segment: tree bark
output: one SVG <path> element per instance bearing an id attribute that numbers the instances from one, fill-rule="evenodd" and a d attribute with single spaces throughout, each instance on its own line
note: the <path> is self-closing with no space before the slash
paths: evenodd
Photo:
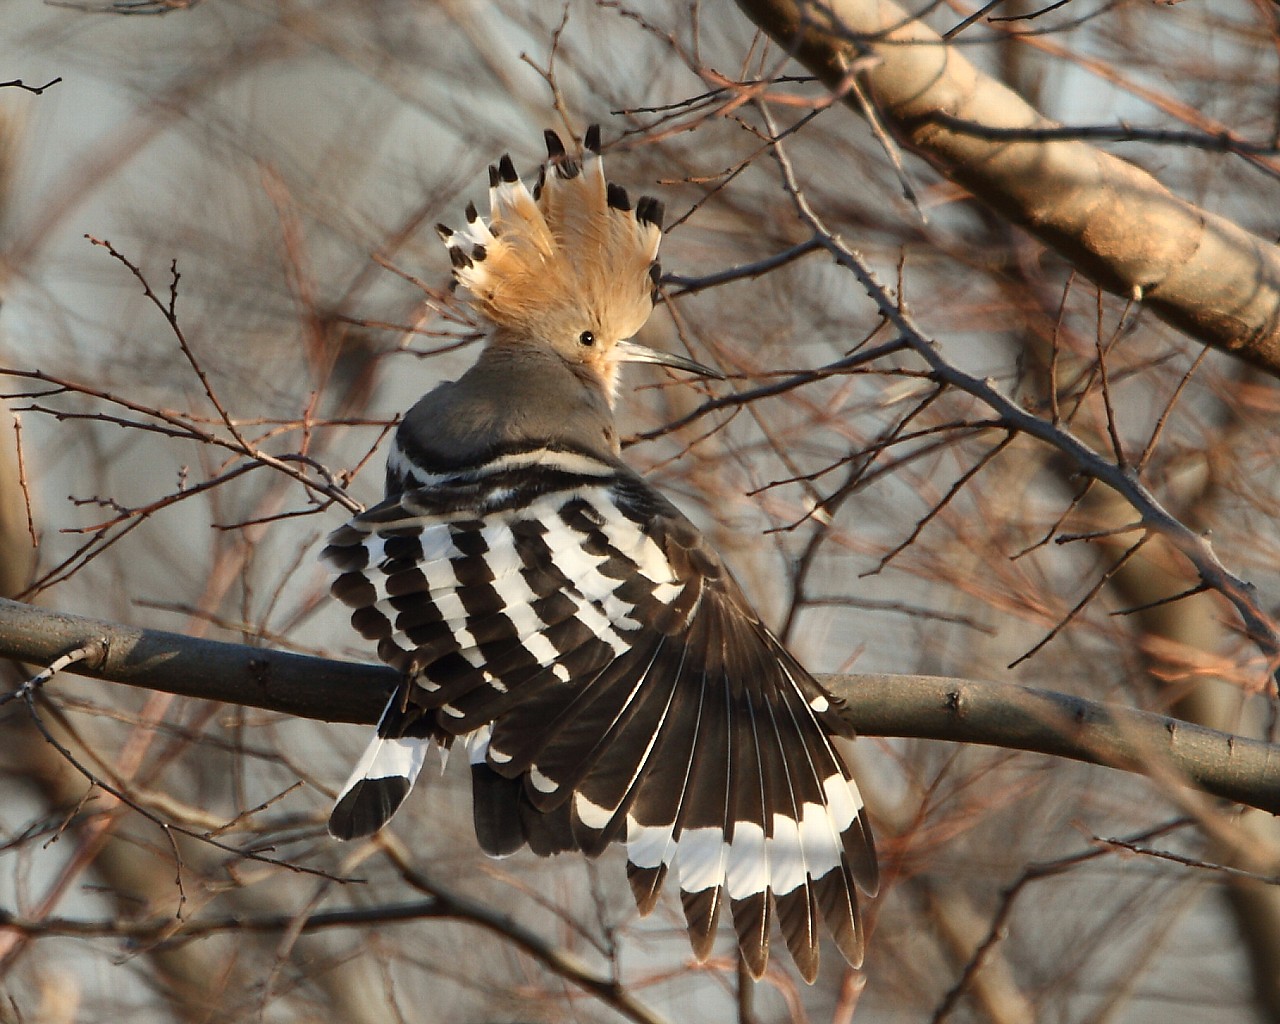
<path id="1" fill-rule="evenodd" d="M 1019 141 L 998 138 L 999 129 L 1040 129 L 1057 127 L 1010 89 L 976 68 L 962 53 L 890 0 L 737 0 L 743 12 L 832 88 L 846 88 L 845 104 L 862 113 L 857 96 L 847 90 L 849 69 L 859 60 L 867 67 L 857 73 L 879 116 L 905 146 L 1008 219 L 1033 233 L 1088 277 L 1109 290 L 1139 299 L 1163 320 L 1196 339 L 1280 377 L 1280 252 L 1273 244 L 1177 196 L 1141 168 L 1079 140 Z"/>

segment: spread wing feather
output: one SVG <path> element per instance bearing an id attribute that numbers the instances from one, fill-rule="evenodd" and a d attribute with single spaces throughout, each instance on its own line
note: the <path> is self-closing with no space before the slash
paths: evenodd
<path id="1" fill-rule="evenodd" d="M 525 473 L 518 460 L 484 477 L 409 489 L 336 530 L 324 555 L 338 572 L 333 593 L 353 608 L 353 622 L 407 678 L 396 715 L 385 716 L 378 743 L 410 734 L 447 745 L 465 737 L 472 764 L 476 832 L 485 851 L 502 856 L 526 844 L 540 854 L 575 848 L 594 855 L 615 839 L 626 845 L 631 886 L 641 913 L 650 910 L 672 865 L 676 867 L 690 938 L 699 958 L 709 955 L 720 913 L 728 902 L 745 962 L 757 977 L 768 963 L 770 925 L 775 916 L 798 969 L 810 981 L 817 972 L 820 918 L 847 961 L 860 963 L 864 944 L 856 891 L 876 888 L 875 857 L 860 797 L 830 738 L 837 722 L 833 701 L 761 624 L 719 559 L 688 520 L 627 468 L 573 455 L 549 486 L 545 451 L 536 474 Z M 387 811 L 384 803 L 359 817 L 364 826 Z"/>

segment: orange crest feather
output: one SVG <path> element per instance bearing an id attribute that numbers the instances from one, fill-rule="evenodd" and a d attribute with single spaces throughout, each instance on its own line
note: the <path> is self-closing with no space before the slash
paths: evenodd
<path id="1" fill-rule="evenodd" d="M 586 134 L 587 155 L 584 163 L 568 157 L 556 133 L 546 132 L 549 159 L 532 194 L 520 180 L 508 155 L 490 170 L 490 216 L 487 222 L 469 204 L 466 229 L 456 232 L 440 224 L 437 228 L 450 253 L 456 280 L 469 291 L 474 308 L 494 325 L 539 338 L 590 324 L 614 338 L 629 338 L 639 331 L 652 311 L 657 252 L 661 237 L 662 205 L 654 198 L 643 196 L 633 209 L 624 189 L 606 181 L 599 151 L 599 128 L 594 126 Z"/>

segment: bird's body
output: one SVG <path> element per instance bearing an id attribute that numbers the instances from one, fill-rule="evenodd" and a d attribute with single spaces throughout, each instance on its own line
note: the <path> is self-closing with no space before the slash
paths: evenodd
<path id="1" fill-rule="evenodd" d="M 504 160 L 491 175 L 493 215 L 487 226 L 469 210 L 467 236 L 442 229 L 458 277 L 495 330 L 476 364 L 457 381 L 439 385 L 416 404 L 400 426 L 387 466 L 387 498 L 333 533 L 323 555 L 337 573 L 333 594 L 353 608 L 352 622 L 404 680 L 332 813 L 330 830 L 344 839 L 377 831 L 405 798 L 431 744 L 465 746 L 472 766 L 475 827 L 483 850 L 501 856 L 527 845 L 540 855 L 578 849 L 595 856 L 613 841 L 625 844 L 633 893 L 642 913 L 652 908 L 669 869 L 678 877 L 694 951 L 706 957 L 726 894 L 747 965 L 758 977 L 766 966 L 774 907 L 785 940 L 807 980 L 816 976 L 820 919 L 850 963 L 861 962 L 863 943 L 856 888 L 872 893 L 877 885 L 874 848 L 859 794 L 830 738 L 840 727 L 833 701 L 766 629 L 719 558 L 686 517 L 620 460 L 612 407 L 619 362 L 646 361 L 701 368 L 626 342 L 648 316 L 660 207 L 645 199 L 632 211 L 624 192 L 606 184 L 597 157 L 582 173 L 549 138 L 555 171 L 535 203 Z"/>

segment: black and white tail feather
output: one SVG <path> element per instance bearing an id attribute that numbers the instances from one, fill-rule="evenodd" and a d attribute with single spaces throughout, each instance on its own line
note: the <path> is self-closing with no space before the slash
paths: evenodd
<path id="1" fill-rule="evenodd" d="M 485 853 L 502 857 L 527 845 L 540 855 L 578 849 L 593 857 L 614 842 L 625 844 L 632 893 L 642 914 L 650 911 L 674 867 L 695 954 L 707 957 L 727 898 L 744 961 L 757 978 L 766 970 L 773 917 L 805 980 L 818 974 L 820 920 L 847 961 L 860 965 L 865 949 L 857 890 L 873 895 L 878 886 L 874 846 L 860 795 L 830 737 L 842 729 L 832 697 L 795 661 L 760 621 L 726 568 L 687 518 L 619 460 L 611 405 L 619 362 L 647 360 L 700 371 L 702 367 L 628 342 L 647 317 L 661 210 L 651 198 L 635 204 L 603 178 L 594 128 L 585 168 L 568 159 L 558 138 L 547 136 L 552 171 L 531 196 L 506 158 L 491 173 L 491 219 L 487 225 L 469 208 L 466 236 L 441 228 L 459 281 L 495 328 L 489 344 L 469 374 L 428 394 L 405 418 L 388 461 L 388 497 L 331 534 L 323 556 L 337 574 L 332 593 L 353 609 L 352 623 L 404 678 L 331 814 L 330 831 L 343 839 L 372 834 L 404 801 L 432 746 L 464 746 L 472 769 L 475 832 Z"/>

